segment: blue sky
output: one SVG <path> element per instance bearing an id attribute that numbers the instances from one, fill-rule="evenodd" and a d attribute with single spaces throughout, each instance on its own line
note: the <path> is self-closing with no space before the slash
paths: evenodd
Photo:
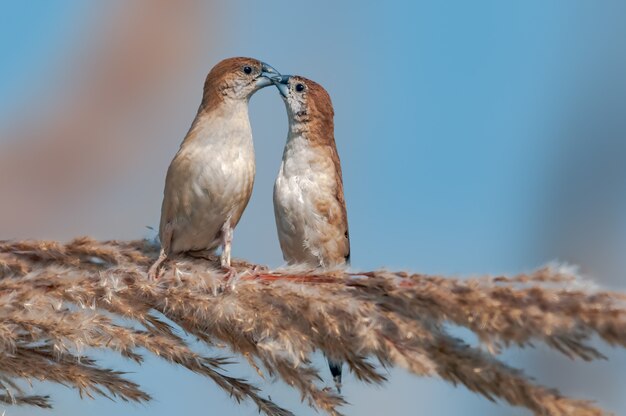
<path id="1" fill-rule="evenodd" d="M 626 6 L 623 2 L 551 1 L 412 1 L 369 4 L 353 1 L 318 1 L 316 5 L 271 0 L 260 2 L 233 1 L 222 6 L 220 21 L 215 23 L 219 41 L 206 53 L 208 66 L 193 69 L 201 75 L 222 57 L 245 55 L 261 58 L 284 73 L 301 74 L 324 84 L 333 99 L 336 117 L 336 140 L 342 160 L 352 242 L 352 260 L 354 268 L 404 268 L 421 272 L 463 275 L 524 272 L 556 258 L 578 262 L 598 279 L 612 286 L 625 287 L 622 275 L 604 276 L 592 247 L 602 247 L 614 272 L 626 266 L 620 254 L 626 246 L 623 176 L 624 136 L 623 111 L 626 97 L 624 40 L 626 33 Z M 100 17 L 102 4 L 64 0 L 54 3 L 13 1 L 0 4 L 0 49 L 4 55 L 0 70 L 0 133 L 13 111 L 23 110 L 45 87 L 49 71 L 63 73 L 65 60 L 80 36 Z M 286 135 L 286 115 L 276 92 L 266 88 L 250 100 L 257 158 L 257 178 L 253 199 L 235 235 L 234 255 L 273 265 L 281 264 L 271 205 L 271 189 Z M 57 394 L 58 414 L 152 414 L 192 413 L 253 415 L 253 408 L 237 408 L 207 382 L 151 359 L 135 377 L 159 400 L 150 406 L 131 406 L 100 400 L 79 403 L 76 393 L 62 388 L 37 387 Z M 363 387 L 349 377 L 345 391 L 353 405 L 345 411 L 351 415 L 375 415 L 387 410 L 403 414 L 466 414 L 527 414 L 519 410 L 490 404 L 464 390 L 431 380 L 419 380 L 394 370 L 391 383 L 385 388 Z M 617 413 L 626 410 L 626 398 L 607 384 L 624 385 L 625 354 L 611 354 L 611 365 L 573 365 L 550 356 L 556 371 L 570 374 L 566 392 L 596 399 Z M 109 228 L 95 237 L 102 238 L 141 236 L 143 225 L 158 223 L 159 208 L 156 204 L 134 230 Z M 559 384 L 562 380 L 542 372 L 538 355 L 512 352 L 507 357 L 539 377 Z M 295 409 L 297 414 L 308 414 L 280 384 L 271 386 L 272 396 Z M 163 152 L 172 156 L 187 128 L 182 126 L 178 136 L 162 138 L 169 143 Z M 592 386 L 582 381 L 588 371 L 613 381 Z M 114 186 L 107 193 L 112 203 L 128 201 L 128 189 L 116 193 Z M 185 105 L 196 111 L 199 90 Z M 13 409 L 9 414 L 51 414 Z M 617 165 L 604 176 L 602 166 Z M 144 197 L 160 200 L 158 191 Z M 164 174 L 166 166 L 152 166 Z M 582 248 L 570 244 L 575 239 Z M 113 217 L 125 214 L 111 211 Z"/>

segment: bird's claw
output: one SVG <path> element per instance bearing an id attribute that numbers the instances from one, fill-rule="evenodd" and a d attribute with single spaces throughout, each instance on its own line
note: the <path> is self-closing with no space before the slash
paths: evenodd
<path id="1" fill-rule="evenodd" d="M 222 271 L 224 272 L 224 276 L 223 278 L 225 282 L 227 282 L 231 279 L 233 278 L 237 275 L 237 271 L 234 267 L 230 266 L 222 265 Z"/>
<path id="2" fill-rule="evenodd" d="M 153 281 L 158 280 L 160 276 L 162 267 L 165 260 L 165 258 L 160 258 L 152 264 L 148 271 L 148 278 Z"/>

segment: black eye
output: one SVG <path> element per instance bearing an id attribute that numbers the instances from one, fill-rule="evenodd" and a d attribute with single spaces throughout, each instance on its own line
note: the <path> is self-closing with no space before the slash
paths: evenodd
<path id="1" fill-rule="evenodd" d="M 301 83 L 298 83 L 295 88 L 297 92 L 301 92 L 305 90 L 305 86 Z"/>
<path id="2" fill-rule="evenodd" d="M 252 72 L 252 68 L 249 66 L 244 66 L 243 68 L 243 72 L 247 74 L 251 74 Z"/>

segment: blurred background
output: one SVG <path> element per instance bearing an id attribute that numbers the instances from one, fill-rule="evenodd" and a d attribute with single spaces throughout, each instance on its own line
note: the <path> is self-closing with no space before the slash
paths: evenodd
<path id="1" fill-rule="evenodd" d="M 528 271 L 554 259 L 580 264 L 583 274 L 611 288 L 626 289 L 626 3 L 620 0 L 551 2 L 453 1 L 389 1 L 376 5 L 353 1 L 318 1 L 312 4 L 267 0 L 261 2 L 139 1 L 15 1 L 0 4 L 0 239 L 27 238 L 65 240 L 84 234 L 100 239 L 135 239 L 149 235 L 146 226 L 158 226 L 165 171 L 197 111 L 205 75 L 214 64 L 228 56 L 252 56 L 266 61 L 284 73 L 299 73 L 320 82 L 330 93 L 335 106 L 337 144 L 342 159 L 355 269 L 388 268 L 461 276 Z M 238 406 L 208 381 L 152 358 L 140 369 L 108 356 L 111 367 L 136 370 L 132 377 L 157 399 L 146 405 L 80 400 L 75 390 L 35 383 L 35 392 L 54 394 L 55 411 L 7 408 L 8 415 L 83 415 L 258 414 L 252 406 Z M 257 176 L 253 197 L 235 234 L 234 256 L 274 266 L 282 263 L 274 224 L 271 193 L 287 132 L 286 115 L 277 91 L 267 87 L 252 98 L 250 112 L 257 155 Z M 436 380 L 415 378 L 395 369 L 384 387 L 367 387 L 347 375 L 344 390 L 349 402 L 346 414 L 527 415 L 524 411 L 497 404 Z M 560 387 L 567 394 L 596 401 L 616 414 L 626 414 L 626 353 L 602 348 L 611 360 L 592 364 L 569 361 L 544 350 L 506 352 L 506 359 L 548 385 Z M 285 386 L 274 382 L 265 392 L 300 415 L 312 415 Z M 237 367 L 237 375 L 252 375 L 243 367 Z"/>

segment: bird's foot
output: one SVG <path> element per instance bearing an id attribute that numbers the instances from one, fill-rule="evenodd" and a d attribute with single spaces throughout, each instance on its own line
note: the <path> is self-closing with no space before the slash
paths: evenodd
<path id="1" fill-rule="evenodd" d="M 222 265 L 221 268 L 224 273 L 224 275 L 223 280 L 226 282 L 233 278 L 237 275 L 237 270 L 233 267 L 229 265 Z"/>
<path id="2" fill-rule="evenodd" d="M 148 276 L 149 280 L 157 280 L 160 276 L 160 272 L 161 266 L 155 263 L 149 268 L 148 272 Z"/>
<path id="3" fill-rule="evenodd" d="M 160 276 L 160 272 L 163 265 L 163 264 L 167 258 L 163 250 L 162 250 L 159 256 L 156 261 L 152 264 L 148 271 L 148 278 L 151 280 L 157 280 Z"/>

